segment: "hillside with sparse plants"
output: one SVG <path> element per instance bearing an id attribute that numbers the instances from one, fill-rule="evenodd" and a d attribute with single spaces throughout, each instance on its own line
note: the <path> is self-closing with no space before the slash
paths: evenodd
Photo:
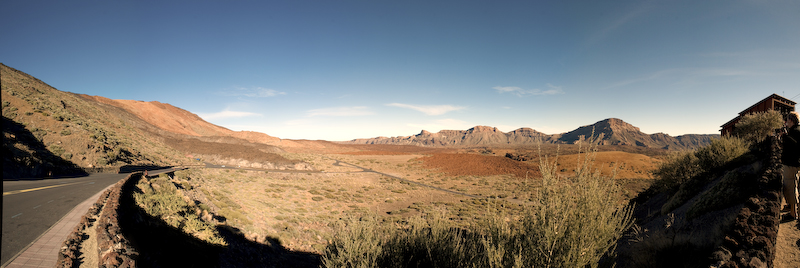
<path id="1" fill-rule="evenodd" d="M 155 176 L 136 173 L 128 191 L 117 194 L 127 202 L 117 234 L 130 240 L 140 264 L 147 266 L 290 267 L 604 267 L 700 267 L 732 265 L 779 264 L 790 268 L 799 248 L 788 243 L 797 236 L 778 233 L 779 201 L 775 192 L 775 144 L 770 131 L 762 131 L 775 125 L 775 115 L 755 115 L 744 120 L 738 137 L 699 136 L 674 138 L 659 134 L 647 135 L 620 119 L 609 119 L 552 137 L 527 128 L 504 134 L 495 128 L 477 127 L 468 131 L 421 132 L 417 137 L 387 138 L 401 143 L 360 141 L 355 144 L 277 139 L 262 133 L 231 131 L 207 122 L 185 110 L 164 103 L 118 100 L 62 92 L 23 72 L 2 65 L 3 179 L 75 175 L 99 171 L 116 172 L 127 166 L 189 166 L 193 168 Z M 88 246 L 82 251 L 97 251 Z"/>
<path id="2" fill-rule="evenodd" d="M 188 162 L 181 153 L 166 145 L 162 141 L 139 128 L 143 122 L 136 117 L 122 110 L 94 104 L 76 94 L 60 91 L 29 75 L 4 65 L 0 65 L 4 124 L 4 151 L 8 150 L 10 154 L 4 154 L 4 179 L 23 177 L 41 177 L 45 175 L 60 175 L 61 166 L 67 165 L 91 170 L 107 168 L 116 168 L 126 165 L 174 165 Z M 36 139 L 14 139 L 27 132 L 31 133 Z M 11 125 L 21 126 L 24 130 L 13 133 Z M 52 153 L 56 158 L 42 156 Z M 41 168 L 42 165 L 53 168 Z"/>
<path id="3" fill-rule="evenodd" d="M 168 166 L 194 164 L 203 164 L 192 160 L 203 156 L 208 162 L 221 164 L 236 163 L 259 167 L 288 168 L 305 168 L 301 163 L 284 158 L 278 154 L 283 150 L 270 144 L 281 143 L 281 140 L 261 133 L 231 131 L 204 121 L 195 115 L 170 105 L 157 102 L 121 101 L 60 91 L 28 74 L 4 65 L 0 65 L 3 125 L 3 179 L 11 179 L 69 175 L 95 171 L 116 171 L 125 166 Z M 190 145 L 184 141 L 197 141 Z M 288 140 L 285 145 L 293 145 Z"/>

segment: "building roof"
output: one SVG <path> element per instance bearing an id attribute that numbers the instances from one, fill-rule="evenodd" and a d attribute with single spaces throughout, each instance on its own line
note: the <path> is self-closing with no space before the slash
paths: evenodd
<path id="1" fill-rule="evenodd" d="M 771 99 L 776 99 L 780 101 L 784 102 L 792 106 L 796 105 L 796 102 L 793 101 L 781 96 L 776 94 L 773 94 L 759 101 L 740 112 L 738 116 L 732 119 L 721 126 L 723 128 L 728 125 L 735 123 L 740 117 L 745 115 L 748 111 L 757 106 Z"/>
<path id="2" fill-rule="evenodd" d="M 741 115 L 745 115 L 746 112 L 754 107 L 759 105 L 765 102 L 770 99 L 777 99 L 786 103 L 793 106 L 797 103 L 786 98 L 776 94 L 773 94 L 758 102 L 743 110 L 743 111 L 739 113 Z"/>

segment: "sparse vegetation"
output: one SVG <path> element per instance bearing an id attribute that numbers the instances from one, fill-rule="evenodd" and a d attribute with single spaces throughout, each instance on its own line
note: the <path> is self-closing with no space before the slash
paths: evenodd
<path id="1" fill-rule="evenodd" d="M 180 153 L 166 146 L 156 138 L 139 128 L 131 127 L 138 123 L 129 119 L 134 118 L 119 109 L 110 109 L 95 102 L 88 97 L 57 90 L 37 79 L 4 65 L 0 66 L 2 82 L 3 116 L 23 125 L 30 132 L 48 149 L 57 144 L 61 149 L 57 155 L 79 155 L 81 158 L 64 157 L 64 159 L 77 162 L 71 164 L 85 168 L 98 167 L 116 167 L 133 164 L 160 165 L 181 163 L 184 158 Z M 8 160 L 20 166 L 27 166 L 18 155 Z M 120 153 L 119 147 L 124 147 L 128 153 Z M 36 155 L 45 154 L 41 152 Z"/>
<path id="2" fill-rule="evenodd" d="M 630 224 L 630 208 L 623 206 L 620 196 L 637 194 L 622 193 L 614 174 L 625 174 L 625 179 L 644 186 L 651 183 L 650 168 L 664 157 L 665 149 L 617 145 L 602 147 L 607 151 L 597 155 L 597 146 L 582 155 L 578 145 L 562 145 L 568 153 L 556 162 L 557 150 L 549 150 L 532 157 L 530 148 L 477 147 L 473 148 L 426 148 L 410 146 L 359 145 L 322 152 L 305 148 L 296 150 L 236 141 L 229 144 L 202 137 L 187 139 L 177 136 L 162 137 L 144 130 L 134 117 L 115 109 L 104 109 L 87 102 L 88 98 L 47 88 L 28 91 L 29 84 L 42 85 L 32 80 L 21 80 L 22 88 L 8 82 L 5 68 L 3 75 L 3 120 L 18 122 L 43 149 L 69 161 L 81 161 L 82 166 L 113 166 L 148 163 L 171 164 L 186 162 L 186 154 L 204 161 L 268 169 L 301 166 L 301 171 L 196 169 L 178 172 L 178 179 L 159 177 L 140 181 L 136 201 L 147 213 L 196 238 L 217 245 L 226 244 L 219 232 L 229 230 L 251 241 L 246 246 L 260 250 L 280 248 L 325 256 L 324 264 L 329 267 L 390 267 L 413 266 L 444 267 L 593 267 L 613 264 L 615 243 Z M 756 115 L 741 121 L 738 129 L 762 129 L 768 132 L 750 136 L 744 132 L 737 137 L 714 140 L 707 146 L 669 156 L 653 174 L 659 180 L 656 188 L 665 193 L 663 211 L 667 216 L 697 193 L 707 180 L 720 179 L 689 207 L 685 218 L 695 219 L 709 212 L 732 206 L 731 200 L 741 197 L 740 189 L 747 186 L 743 170 L 724 171 L 732 162 L 749 161 L 748 147 L 773 131 L 774 115 Z M 673 239 L 668 243 L 655 242 L 649 249 L 672 250 L 687 244 L 691 237 L 672 235 L 676 227 L 662 232 L 649 232 L 644 235 Z M 30 160 L 31 166 L 52 167 L 51 162 Z"/>
<path id="3" fill-rule="evenodd" d="M 719 168 L 744 155 L 749 151 L 749 145 L 743 139 L 736 137 L 724 137 L 722 138 L 713 140 L 710 144 L 693 151 L 676 152 L 669 156 L 653 173 L 656 178 L 655 186 L 658 191 L 674 191 L 691 180 L 696 178 L 702 174 L 707 173 Z M 689 186 L 685 188 L 693 188 Z"/>
<path id="4" fill-rule="evenodd" d="M 638 226 L 632 229 L 628 241 L 620 243 L 620 258 L 630 267 L 719 267 L 754 264 L 771 266 L 770 256 L 773 249 L 769 241 L 778 229 L 777 221 L 781 204 L 778 198 L 780 175 L 776 167 L 772 142 L 754 142 L 736 136 L 721 138 L 704 147 L 674 155 L 665 161 L 655 173 L 658 180 L 655 185 L 633 200 L 637 205 L 636 214 Z M 751 257 L 742 255 L 742 251 L 753 252 Z M 751 241 L 761 241 L 756 247 Z"/>
<path id="5" fill-rule="evenodd" d="M 226 245 L 226 243 L 214 226 L 210 223 L 200 219 L 204 210 L 189 201 L 178 191 L 173 183 L 165 176 L 160 176 L 149 179 L 145 178 L 140 180 L 136 187 L 140 191 L 133 194 L 139 208 L 143 208 L 145 212 L 154 217 L 159 218 L 167 224 L 208 243 L 220 245 Z"/>
<path id="6" fill-rule="evenodd" d="M 504 209 L 497 210 L 497 206 L 504 207 L 506 203 L 491 201 L 482 204 L 485 211 L 490 211 L 489 216 L 468 227 L 456 225 L 442 212 L 425 213 L 410 218 L 398 228 L 383 224 L 373 216 L 350 218 L 348 222 L 337 224 L 333 241 L 327 247 L 323 260 L 325 267 L 571 267 L 598 266 L 602 258 L 613 251 L 616 241 L 631 223 L 630 210 L 619 205 L 618 193 L 621 189 L 609 178 L 604 178 L 592 170 L 592 160 L 589 156 L 579 170 L 571 178 L 563 179 L 556 175 L 554 163 L 542 162 L 543 186 L 536 191 L 534 202 L 522 206 L 520 214 L 510 214 Z"/>

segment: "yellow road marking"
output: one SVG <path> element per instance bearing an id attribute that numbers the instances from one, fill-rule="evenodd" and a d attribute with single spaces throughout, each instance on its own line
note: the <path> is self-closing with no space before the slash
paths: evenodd
<path id="1" fill-rule="evenodd" d="M 10 191 L 8 192 L 3 192 L 3 196 L 21 193 L 34 191 L 52 188 L 82 183 L 86 183 L 84 182 L 73 182 L 75 183 L 70 183 L 54 185 L 41 187 L 28 189 Z"/>

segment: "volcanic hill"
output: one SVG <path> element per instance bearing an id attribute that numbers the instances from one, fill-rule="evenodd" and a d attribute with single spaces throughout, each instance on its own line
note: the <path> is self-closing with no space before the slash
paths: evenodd
<path id="1" fill-rule="evenodd" d="M 287 147 L 299 151 L 320 148 L 340 149 L 341 145 L 322 141 L 302 141 L 282 140 L 262 133 L 245 131 L 233 131 L 207 122 L 195 114 L 165 103 L 127 100 L 112 100 L 104 97 L 70 93 L 58 90 L 28 74 L 0 64 L 0 78 L 2 83 L 3 147 L 3 179 L 13 179 L 27 177 L 40 177 L 50 174 L 56 176 L 82 172 L 87 169 L 115 170 L 123 166 L 166 166 L 192 164 L 202 164 L 190 159 L 201 158 L 207 162 L 265 168 L 308 169 L 306 164 L 287 159 L 277 154 Z"/>

